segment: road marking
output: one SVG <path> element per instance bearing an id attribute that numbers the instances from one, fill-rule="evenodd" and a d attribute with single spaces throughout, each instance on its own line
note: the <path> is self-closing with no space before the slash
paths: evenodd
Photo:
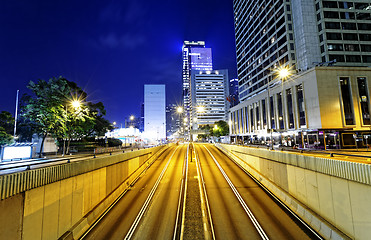
<path id="1" fill-rule="evenodd" d="M 268 237 L 259 223 L 245 202 L 242 197 L 239 193 L 236 188 L 231 181 L 211 152 L 210 152 L 206 146 L 203 147 L 208 151 L 208 152 L 213 159 L 215 163 L 224 177 L 231 188 L 235 195 L 247 214 L 253 224 L 258 232 L 262 239 L 266 240 L 270 239 Z"/>
<path id="2" fill-rule="evenodd" d="M 157 180 L 155 184 L 151 190 L 149 195 L 148 196 L 139 213 L 133 223 L 124 239 L 131 239 L 138 225 L 146 211 L 154 195 L 154 194 L 158 187 L 160 183 L 160 182 L 164 175 L 168 167 L 173 156 L 178 148 L 177 146 L 176 148 L 172 154 L 168 161 Z"/>
<path id="3" fill-rule="evenodd" d="M 195 149 L 195 155 L 196 167 L 199 177 L 198 181 L 199 183 L 200 196 L 202 204 L 201 208 L 202 208 L 203 219 L 204 225 L 204 235 L 207 240 L 210 234 L 207 228 L 207 225 L 209 222 L 211 234 L 211 238 L 214 240 L 216 239 L 211 214 L 210 208 L 206 191 L 205 182 L 203 176 L 201 167 L 198 154 L 197 153 Z M 207 212 L 207 216 L 205 215 L 204 208 L 206 208 Z"/>
<path id="4" fill-rule="evenodd" d="M 184 222 L 185 216 L 185 208 L 186 196 L 187 184 L 188 164 L 188 148 L 187 146 L 186 156 L 184 159 L 183 165 L 183 169 L 181 185 L 181 189 L 179 195 L 180 196 L 179 199 L 177 212 L 175 224 L 173 239 L 174 240 L 176 239 L 177 235 L 178 221 L 181 209 L 182 203 L 182 196 L 183 198 L 183 208 L 181 220 L 181 224 L 180 229 L 181 227 L 180 235 L 180 239 L 183 239 Z M 183 187 L 184 184 L 184 189 Z"/>

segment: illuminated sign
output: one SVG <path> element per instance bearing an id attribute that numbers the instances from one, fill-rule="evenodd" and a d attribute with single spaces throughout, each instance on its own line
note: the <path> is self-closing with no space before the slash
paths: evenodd
<path id="1" fill-rule="evenodd" d="M 31 158 L 31 150 L 32 150 L 31 146 L 6 146 L 8 147 L 4 147 L 3 158 L 4 159 L 8 159 L 25 158 Z"/>

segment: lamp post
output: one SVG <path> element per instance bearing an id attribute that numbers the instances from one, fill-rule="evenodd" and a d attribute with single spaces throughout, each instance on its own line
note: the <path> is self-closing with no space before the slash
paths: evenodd
<path id="1" fill-rule="evenodd" d="M 81 107 L 81 102 L 77 100 L 73 100 L 73 101 L 69 103 L 71 104 L 75 111 Z M 67 127 L 68 117 L 68 108 L 67 103 L 65 107 L 66 117 L 66 131 L 68 131 Z M 62 156 L 65 156 L 66 152 L 66 145 L 65 147 L 66 141 L 66 137 L 68 136 L 65 136 L 64 141 L 63 147 L 63 151 Z"/>
<path id="2" fill-rule="evenodd" d="M 269 113 L 270 119 L 269 117 L 270 123 L 269 122 L 270 128 L 270 141 L 271 139 L 270 149 L 273 150 L 273 135 L 272 120 L 274 116 L 271 116 L 271 112 L 270 95 L 270 84 L 269 80 L 267 84 L 268 108 Z M 281 67 L 275 70 L 275 71 L 278 76 L 282 81 L 282 84 L 291 74 L 289 68 L 285 67 Z"/>

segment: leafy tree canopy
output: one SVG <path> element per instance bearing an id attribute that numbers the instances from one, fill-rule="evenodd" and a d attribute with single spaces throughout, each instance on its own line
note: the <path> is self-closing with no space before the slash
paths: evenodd
<path id="1" fill-rule="evenodd" d="M 33 131 L 44 138 L 49 134 L 56 138 L 68 140 L 68 145 L 71 140 L 99 134 L 104 134 L 106 130 L 110 128 L 111 124 L 103 118 L 106 112 L 102 103 L 92 103 L 87 101 L 87 95 L 76 83 L 69 81 L 62 77 L 49 79 L 49 81 L 41 80 L 37 82 L 30 81 L 27 87 L 31 90 L 32 95 L 23 95 L 21 110 L 23 120 L 27 120 Z"/>
<path id="2" fill-rule="evenodd" d="M 13 142 L 13 136 L 12 136 L 14 129 L 14 119 L 12 115 L 8 112 L 7 111 L 4 111 L 0 112 L 0 145 L 9 144 Z"/>
<path id="3" fill-rule="evenodd" d="M 0 127 L 2 127 L 5 132 L 9 134 L 13 134 L 14 126 L 14 121 L 15 121 L 13 117 L 10 113 L 6 111 L 2 111 L 1 113 L 0 111 Z"/>
<path id="4" fill-rule="evenodd" d="M 216 137 L 225 136 L 229 134 L 229 127 L 227 123 L 225 121 L 221 120 L 216 122 L 215 123 L 214 128 L 212 130 L 212 135 Z"/>

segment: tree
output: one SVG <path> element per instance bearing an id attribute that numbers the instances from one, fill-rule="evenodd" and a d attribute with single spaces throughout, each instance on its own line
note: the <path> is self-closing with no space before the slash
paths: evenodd
<path id="1" fill-rule="evenodd" d="M 198 134 L 197 138 L 198 138 L 199 141 L 204 141 L 208 140 L 209 136 L 210 137 L 212 130 L 211 126 L 209 125 L 203 125 L 198 128 L 201 130 L 203 130 L 208 133 L 204 134 Z"/>
<path id="2" fill-rule="evenodd" d="M 212 135 L 216 137 L 225 136 L 229 134 L 229 127 L 227 123 L 225 121 L 221 120 L 216 122 L 215 123 L 214 127 L 215 126 L 212 130 Z"/>
<path id="3" fill-rule="evenodd" d="M 14 123 L 15 121 L 13 117 L 10 113 L 6 111 L 2 111 L 1 113 L 0 111 L 0 126 L 4 128 L 5 131 L 9 134 L 13 134 L 14 127 Z"/>
<path id="4" fill-rule="evenodd" d="M 72 139 L 80 139 L 87 136 L 95 134 L 99 134 L 108 129 L 110 125 L 103 117 L 106 113 L 103 104 L 100 102 L 95 104 L 87 101 L 87 95 L 76 83 L 69 81 L 62 77 L 57 78 L 52 78 L 48 81 L 40 80 L 35 84 L 32 80 L 27 87 L 32 91 L 33 95 L 23 95 L 22 100 L 21 112 L 23 118 L 28 120 L 33 131 L 43 138 L 40 149 L 40 156 L 42 151 L 44 142 L 48 134 L 58 139 L 62 139 L 67 142 L 67 150 L 64 145 L 63 152 L 69 153 L 69 146 Z"/>
<path id="5" fill-rule="evenodd" d="M 33 92 L 33 96 L 25 94 L 22 98 L 22 102 L 26 105 L 21 106 L 21 114 L 26 118 L 33 122 L 33 131 L 43 138 L 42 139 L 39 156 L 41 156 L 44 142 L 48 134 L 56 135 L 56 133 L 60 132 L 64 122 L 64 112 L 63 105 L 65 96 L 68 96 L 69 92 L 66 79 L 60 77 L 58 78 L 51 78 L 48 82 L 44 80 L 40 80 L 36 83 L 30 81 L 27 87 Z"/>
<path id="6" fill-rule="evenodd" d="M 13 138 L 14 120 L 13 116 L 8 112 L 6 111 L 2 111 L 0 114 L 0 145 L 9 144 L 13 142 Z"/>

